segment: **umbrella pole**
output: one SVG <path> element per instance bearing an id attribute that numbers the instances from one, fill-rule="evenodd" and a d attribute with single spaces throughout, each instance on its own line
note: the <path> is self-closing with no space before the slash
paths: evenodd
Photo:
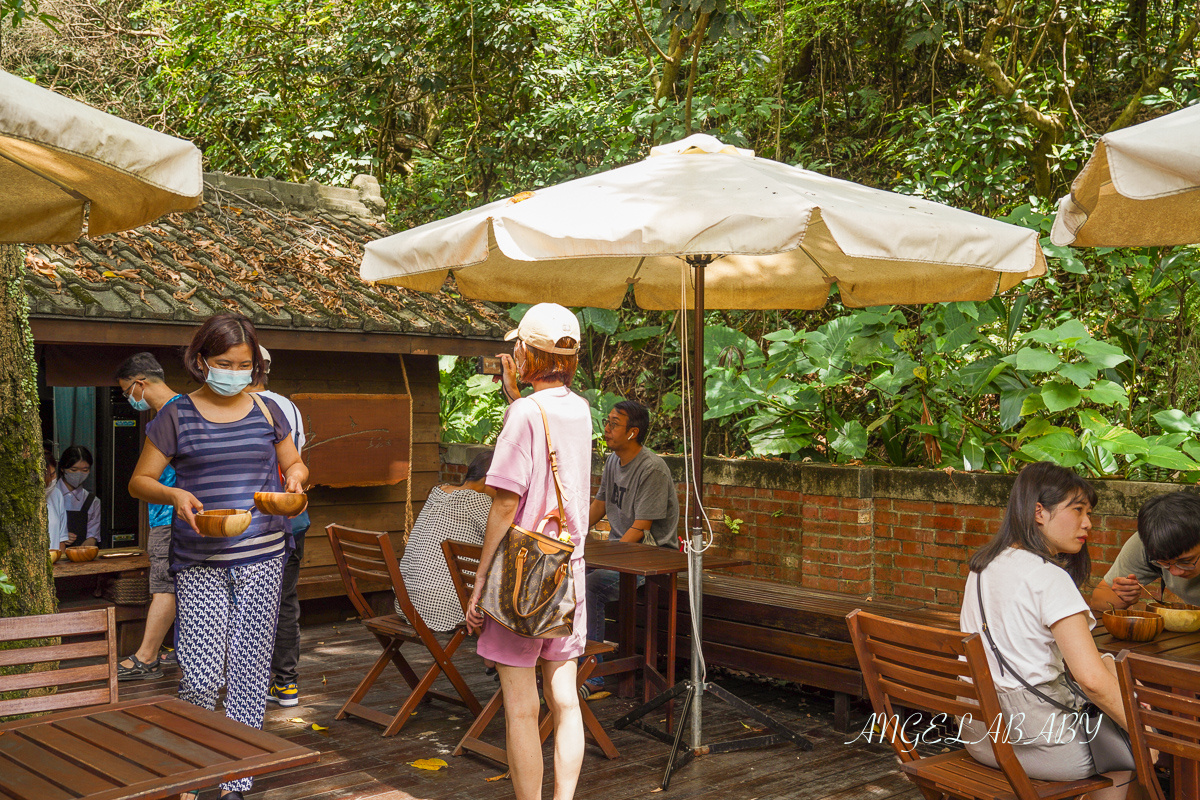
<path id="1" fill-rule="evenodd" d="M 692 447 L 690 468 L 692 472 L 691 490 L 695 493 L 689 519 L 690 543 L 688 550 L 688 601 L 691 626 L 690 680 L 683 681 L 615 721 L 614 727 L 618 729 L 633 726 L 672 746 L 660 787 L 665 791 L 669 786 L 673 771 L 684 766 L 696 756 L 770 746 L 788 740 L 805 750 L 813 750 L 813 744 L 798 733 L 714 683 L 706 682 L 702 665 L 703 529 L 704 517 L 700 502 L 703 495 L 703 445 L 702 428 L 704 393 L 703 351 L 704 333 L 703 327 L 705 268 L 715 257 L 707 255 L 687 256 L 687 263 L 694 268 L 694 323 L 691 384 L 684 390 L 692 392 L 691 419 Z M 707 691 L 747 718 L 754 719 L 772 733 L 765 735 L 705 745 L 702 736 L 701 708 L 703 696 Z M 680 696 L 685 696 L 674 737 L 647 725 L 640 718 Z M 680 746 L 690 714 L 691 747 L 680 753 Z"/>
<path id="2" fill-rule="evenodd" d="M 711 262 L 711 258 L 688 257 L 688 261 L 694 272 L 694 304 L 692 381 L 688 390 L 692 392 L 691 414 L 692 446 L 692 484 L 696 502 L 692 505 L 689 523 L 691 544 L 688 555 L 688 586 L 689 612 L 693 627 L 691 638 L 690 671 L 694 697 L 691 706 L 691 743 L 694 751 L 702 747 L 702 701 L 704 682 L 701 651 L 702 629 L 703 512 L 701 505 L 703 494 L 703 404 L 705 399 L 703 362 L 704 344 L 705 267 Z M 683 726 L 686 717 L 681 717 L 679 724 Z"/>

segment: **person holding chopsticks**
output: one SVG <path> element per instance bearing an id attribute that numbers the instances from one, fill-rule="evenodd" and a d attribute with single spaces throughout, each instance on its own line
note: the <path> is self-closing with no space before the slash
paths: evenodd
<path id="1" fill-rule="evenodd" d="M 1126 541 L 1117 558 L 1091 596 L 1090 605 L 1094 610 L 1124 609 L 1144 599 L 1171 603 L 1171 594 L 1188 604 L 1200 605 L 1200 497 L 1188 492 L 1179 491 L 1152 497 L 1139 509 L 1137 532 Z"/>

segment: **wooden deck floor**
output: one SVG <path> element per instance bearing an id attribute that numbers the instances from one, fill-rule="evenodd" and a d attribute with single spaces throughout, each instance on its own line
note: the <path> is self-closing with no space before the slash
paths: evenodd
<path id="1" fill-rule="evenodd" d="M 469 721 L 464 710 L 434 701 L 423 706 L 396 737 L 384 739 L 376 725 L 351 718 L 336 722 L 333 716 L 378 653 L 378 643 L 354 620 L 305 627 L 302 632 L 301 703 L 297 708 L 281 709 L 269 703 L 264 729 L 322 751 L 320 763 L 259 779 L 250 797 L 258 800 L 486 800 L 514 797 L 509 780 L 486 781 L 502 772 L 497 764 L 471 755 L 456 757 L 449 755 Z M 919 800 L 920 795 L 900 773 L 890 747 L 843 743 L 848 737 L 832 731 L 832 698 L 723 677 L 721 684 L 789 724 L 816 743 L 811 753 L 788 745 L 701 758 L 677 772 L 665 796 L 675 800 L 751 800 L 755 798 L 802 798 L 806 800 Z M 633 701 L 612 697 L 591 703 L 594 711 L 608 729 L 622 756 L 611 762 L 589 744 L 576 797 L 612 800 L 653 795 L 658 787 L 668 747 L 636 731 L 613 731 L 608 724 L 633 706 Z M 705 737 L 713 741 L 750 734 L 751 722 L 743 722 L 723 705 L 706 699 Z M 470 639 L 454 659 L 483 703 L 495 684 L 484 675 Z M 121 684 L 121 699 L 150 694 L 174 694 L 179 674 L 175 669 L 158 680 Z M 378 684 L 367 701 L 396 706 L 403 681 L 389 668 L 392 680 Z M 409 766 L 417 759 L 441 757 L 450 766 L 434 773 Z M 328 727 L 327 736 L 290 721 L 295 718 Z M 487 734 L 502 744 L 503 721 L 496 721 Z M 550 797 L 551 759 L 547 758 L 545 797 Z M 854 721 L 861 727 L 868 717 L 861 711 Z M 216 799 L 216 791 L 202 793 L 203 800 Z"/>

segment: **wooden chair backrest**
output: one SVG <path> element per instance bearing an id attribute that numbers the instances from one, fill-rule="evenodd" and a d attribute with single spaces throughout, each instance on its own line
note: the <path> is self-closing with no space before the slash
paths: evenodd
<path id="1" fill-rule="evenodd" d="M 118 702 L 115 609 L 110 606 L 106 608 L 0 619 L 0 644 L 18 643 L 16 647 L 0 650 L 0 667 L 13 668 L 34 667 L 34 671 L 0 675 L 0 693 L 29 692 L 27 696 L 0 700 L 0 717 L 69 709 Z M 43 669 L 47 662 L 57 664 L 56 669 Z"/>
<path id="2" fill-rule="evenodd" d="M 390 537 L 387 533 L 354 529 L 331 523 L 326 528 L 335 560 L 344 586 L 351 601 L 362 618 L 369 619 L 378 616 L 364 594 L 373 586 L 379 590 L 392 589 L 407 620 L 424 638 L 429 631 L 410 599 Z"/>
<path id="3" fill-rule="evenodd" d="M 1118 674 L 1138 775 L 1155 775 L 1149 750 L 1153 749 L 1170 754 L 1175 759 L 1200 762 L 1200 667 L 1139 654 L 1125 650 L 1117 659 Z M 1151 790 L 1161 800 L 1163 795 L 1156 781 L 1150 779 Z"/>
<path id="4" fill-rule="evenodd" d="M 447 539 L 442 542 L 442 548 L 449 570 L 450 575 L 465 615 L 477 578 L 477 571 L 483 548 L 478 545 Z"/>
<path id="5" fill-rule="evenodd" d="M 984 721 L 989 729 L 1002 731 L 1000 736 L 988 736 L 997 762 L 1019 800 L 1036 800 L 1040 795 L 1017 760 L 1012 747 L 1004 735 L 1005 723 L 980 635 L 895 620 L 856 609 L 846 618 L 867 689 L 884 737 L 889 741 L 902 761 L 907 762 L 921 758 L 916 751 L 917 737 L 931 722 L 941 723 L 957 733 L 960 727 L 954 718 L 969 715 L 973 721 Z M 918 725 L 904 725 L 895 708 L 927 710 L 932 716 Z"/>

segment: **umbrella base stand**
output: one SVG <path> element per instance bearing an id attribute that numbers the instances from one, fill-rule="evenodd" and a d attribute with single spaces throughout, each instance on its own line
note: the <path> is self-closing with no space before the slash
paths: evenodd
<path id="1" fill-rule="evenodd" d="M 696 682 L 686 679 L 615 721 L 614 728 L 633 727 L 672 746 L 660 788 L 665 791 L 669 786 L 673 772 L 691 762 L 696 756 L 731 752 L 768 746 L 790 741 L 808 752 L 814 748 L 812 742 L 762 711 L 747 703 L 713 682 Z M 699 705 L 698 696 L 706 693 L 723 702 L 744 716 L 757 721 L 773 733 L 765 735 L 745 738 L 681 749 L 681 744 L 689 715 Z M 682 706 L 673 736 L 645 723 L 642 717 L 684 694 Z"/>

